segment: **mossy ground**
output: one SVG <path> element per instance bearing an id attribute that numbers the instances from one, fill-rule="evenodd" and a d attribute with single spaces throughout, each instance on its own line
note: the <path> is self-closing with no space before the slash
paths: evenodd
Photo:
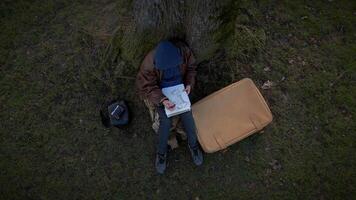
<path id="1" fill-rule="evenodd" d="M 231 1 L 219 18 L 224 21 L 211 38 L 220 45 L 203 56 L 198 68 L 198 82 L 193 99 L 197 100 L 220 88 L 245 77 L 251 77 L 259 87 L 267 80 L 274 81 L 272 89 L 262 91 L 268 102 L 274 115 L 274 122 L 265 129 L 263 134 L 256 134 L 232 146 L 225 151 L 206 155 L 204 165 L 198 168 L 193 165 L 185 145 L 171 153 L 167 174 L 159 177 L 155 172 L 153 162 L 157 137 L 150 128 L 149 114 L 143 104 L 135 95 L 133 78 L 145 51 L 165 34 L 157 36 L 152 34 L 144 41 L 137 39 L 135 47 L 143 43 L 148 44 L 132 51 L 120 51 L 113 57 L 107 55 L 106 47 L 110 42 L 116 25 L 126 21 L 115 21 L 115 16 L 123 16 L 132 8 L 111 0 L 101 1 L 20 1 L 4 1 L 0 2 L 0 65 L 0 143 L 0 199 L 270 199 L 353 199 L 356 195 L 356 155 L 355 97 L 356 45 L 356 5 L 354 1 L 269 1 Z M 99 110 L 102 102 L 115 97 L 127 99 L 132 110 L 133 122 L 124 129 L 105 129 L 100 123 Z M 112 48 L 132 47 L 130 41 L 112 40 Z"/>

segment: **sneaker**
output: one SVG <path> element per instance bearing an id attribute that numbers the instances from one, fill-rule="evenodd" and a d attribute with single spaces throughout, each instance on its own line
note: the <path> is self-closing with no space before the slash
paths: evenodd
<path id="1" fill-rule="evenodd" d="M 156 169 L 159 174 L 163 174 L 166 169 L 167 163 L 166 154 L 161 154 L 157 153 L 155 164 Z"/>
<path id="2" fill-rule="evenodd" d="M 189 147 L 192 157 L 193 161 L 196 166 L 198 166 L 202 165 L 203 161 L 203 154 L 199 147 L 199 146 L 193 149 Z"/>

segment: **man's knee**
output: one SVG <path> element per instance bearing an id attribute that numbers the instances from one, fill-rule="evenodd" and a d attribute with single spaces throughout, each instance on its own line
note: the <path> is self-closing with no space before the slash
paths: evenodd
<path id="1" fill-rule="evenodd" d="M 193 119 L 192 111 L 189 111 L 181 114 L 181 118 L 189 119 Z"/>
<path id="2" fill-rule="evenodd" d="M 171 127 L 172 123 L 172 120 L 170 118 L 166 117 L 160 117 L 160 124 L 162 125 Z"/>

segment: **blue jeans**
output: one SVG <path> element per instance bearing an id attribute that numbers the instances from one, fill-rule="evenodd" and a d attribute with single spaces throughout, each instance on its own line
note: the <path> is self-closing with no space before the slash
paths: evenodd
<path id="1" fill-rule="evenodd" d="M 157 107 L 157 109 L 159 115 L 160 121 L 160 125 L 158 130 L 159 138 L 158 149 L 158 153 L 163 154 L 167 153 L 167 144 L 170 132 L 170 129 L 172 125 L 172 119 L 168 118 L 166 114 L 163 106 Z M 185 131 L 187 135 L 188 141 L 189 146 L 193 149 L 197 148 L 198 147 L 198 143 L 197 139 L 196 130 L 194 119 L 191 111 L 180 114 L 179 116 L 183 125 Z"/>

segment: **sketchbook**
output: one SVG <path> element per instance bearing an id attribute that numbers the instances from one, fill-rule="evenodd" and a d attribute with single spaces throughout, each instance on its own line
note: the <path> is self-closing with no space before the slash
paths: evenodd
<path id="1" fill-rule="evenodd" d="M 165 88 L 162 89 L 162 93 L 173 103 L 175 104 L 174 110 L 171 111 L 165 108 L 165 112 L 166 112 L 168 118 L 174 116 L 178 115 L 182 113 L 187 112 L 191 110 L 191 103 L 189 99 L 188 95 L 184 90 L 185 88 L 183 84 L 180 84 L 178 85 Z"/>

